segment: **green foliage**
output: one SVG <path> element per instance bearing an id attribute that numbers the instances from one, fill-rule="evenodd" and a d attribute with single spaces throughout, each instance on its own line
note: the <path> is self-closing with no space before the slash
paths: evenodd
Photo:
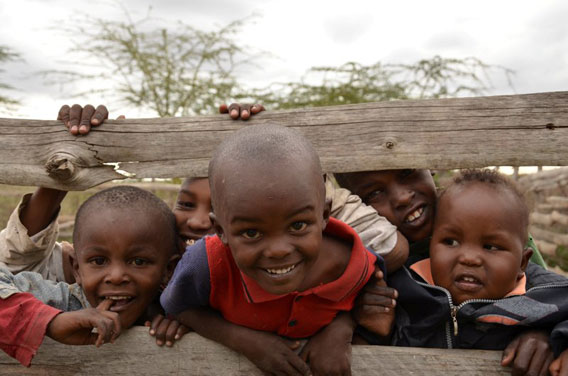
<path id="1" fill-rule="evenodd" d="M 10 61 L 14 61 L 19 59 L 20 55 L 7 46 L 0 46 L 0 64 L 5 63 Z M 15 106 L 20 102 L 8 96 L 0 94 L 0 110 L 7 111 L 13 110 Z M 7 84 L 0 82 L 0 90 L 13 90 L 14 88 Z M 0 73 L 4 72 L 4 69 L 0 69 Z"/>
<path id="2" fill-rule="evenodd" d="M 241 91 L 233 74 L 236 67 L 250 63 L 250 57 L 241 44 L 236 41 L 236 37 L 245 21 L 236 21 L 212 31 L 203 31 L 181 22 L 165 24 L 147 17 L 134 23 L 129 16 L 127 23 L 98 19 L 75 23 L 84 26 L 68 31 L 78 36 L 70 53 L 86 57 L 79 60 L 93 73 L 83 74 L 72 71 L 57 71 L 43 72 L 47 77 L 58 83 L 85 79 L 92 83 L 102 79 L 112 83 L 110 87 L 97 90 L 101 94 L 109 96 L 107 100 L 117 99 L 124 104 L 140 108 L 153 110 L 159 117 L 174 116 L 183 116 L 216 112 L 219 98 L 235 97 Z"/>
<path id="3" fill-rule="evenodd" d="M 255 93 L 257 99 L 271 108 L 286 108 L 309 107 L 382 101 L 400 99 L 416 99 L 453 97 L 467 95 L 483 95 L 491 86 L 490 73 L 496 70 L 504 74 L 509 81 L 513 71 L 502 67 L 489 65 L 474 57 L 460 59 L 435 57 L 421 60 L 413 64 L 384 64 L 380 62 L 367 66 L 354 62 L 349 62 L 338 67 L 312 67 L 299 82 L 274 84 Z"/>

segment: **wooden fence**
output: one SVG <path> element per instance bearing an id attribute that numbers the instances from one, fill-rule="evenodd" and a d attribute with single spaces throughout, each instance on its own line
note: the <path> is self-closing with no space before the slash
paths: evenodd
<path id="1" fill-rule="evenodd" d="M 205 176 L 210 155 L 223 137 L 248 124 L 278 124 L 296 128 L 312 141 L 319 153 L 325 170 L 339 172 L 394 168 L 460 168 L 496 165 L 568 165 L 568 91 L 524 95 L 374 103 L 289 111 L 260 113 L 248 122 L 229 120 L 227 116 L 109 121 L 86 137 L 72 137 L 62 124 L 55 121 L 0 119 L 0 183 L 19 185 L 45 186 L 70 190 L 82 190 L 109 180 L 125 178 Z M 5 355 L 0 353 L 0 374 L 22 374 L 63 375 L 82 374 L 259 374 L 245 358 L 194 334 L 189 335 L 172 349 L 157 348 L 141 327 L 126 332 L 115 345 L 106 345 L 101 348 L 64 346 L 47 339 L 29 369 L 21 367 Z M 353 374 L 358 375 L 380 374 L 385 375 L 501 375 L 509 372 L 499 365 L 500 353 L 494 352 L 355 346 L 353 353 Z"/>

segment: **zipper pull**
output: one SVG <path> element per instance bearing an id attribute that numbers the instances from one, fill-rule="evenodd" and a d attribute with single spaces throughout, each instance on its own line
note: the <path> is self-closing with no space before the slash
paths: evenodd
<path id="1" fill-rule="evenodd" d="M 458 330 L 457 311 L 458 311 L 457 307 L 453 306 L 451 309 L 451 315 L 453 323 L 454 331 L 454 336 L 457 336 L 458 334 Z"/>

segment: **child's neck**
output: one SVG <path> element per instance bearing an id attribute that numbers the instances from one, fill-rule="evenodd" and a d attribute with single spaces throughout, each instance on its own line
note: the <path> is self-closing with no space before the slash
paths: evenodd
<path id="1" fill-rule="evenodd" d="M 323 233 L 323 237 L 319 254 L 317 259 L 311 269 L 311 271 L 301 287 L 300 292 L 322 284 L 326 284 L 336 280 L 343 275 L 349 263 L 351 255 L 352 244 L 346 240 L 337 238 Z"/>

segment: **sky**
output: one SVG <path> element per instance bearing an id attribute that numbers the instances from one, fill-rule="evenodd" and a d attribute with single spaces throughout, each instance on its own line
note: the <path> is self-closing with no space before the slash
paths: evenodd
<path id="1" fill-rule="evenodd" d="M 0 0 L 0 45 L 8 46 L 21 54 L 22 61 L 1 65 L 0 82 L 12 85 L 17 90 L 1 93 L 21 100 L 21 105 L 10 117 L 41 119 L 54 119 L 61 104 L 100 104 L 100 95 L 90 94 L 80 98 L 70 98 L 68 86 L 48 85 L 38 72 L 51 69 L 81 68 L 68 52 L 73 30 L 84 16 L 123 21 L 125 8 L 135 20 L 143 18 L 151 7 L 151 15 L 167 22 L 181 21 L 206 30 L 255 15 L 243 28 L 238 39 L 252 51 L 263 51 L 268 53 L 257 66 L 239 74 L 241 79 L 253 86 L 264 86 L 271 82 L 297 81 L 311 66 L 338 66 L 350 60 L 369 65 L 377 62 L 408 63 L 435 56 L 462 58 L 474 56 L 487 63 L 506 67 L 515 71 L 512 88 L 501 76 L 495 77 L 489 95 L 514 94 L 568 90 L 568 2 L 561 0 L 535 0 L 421 1 L 401 0 L 397 1 L 367 0 L 334 1 L 216 0 L 125 0 L 121 1 L 95 0 Z M 120 113 L 130 117 L 154 117 L 151 112 L 129 108 L 114 108 L 110 103 L 111 115 Z M 61 26 L 71 31 L 61 32 Z"/>

